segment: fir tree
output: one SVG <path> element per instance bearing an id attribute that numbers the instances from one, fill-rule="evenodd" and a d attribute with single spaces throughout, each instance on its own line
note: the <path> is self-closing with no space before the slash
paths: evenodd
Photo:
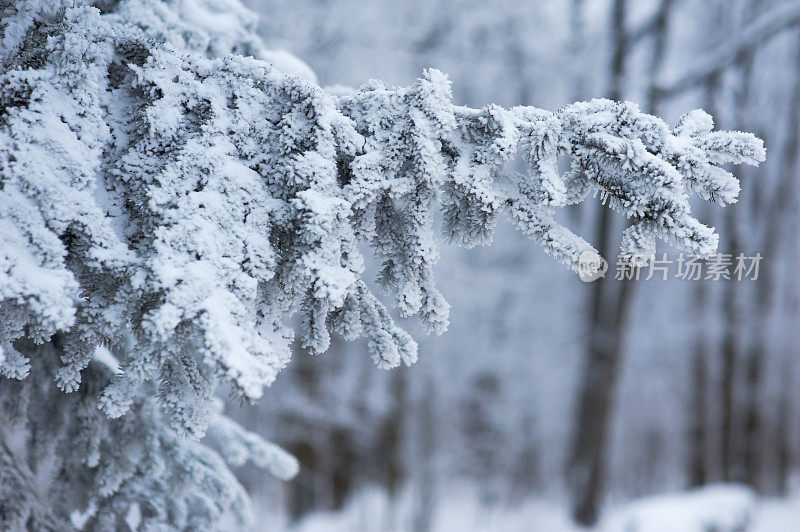
<path id="1" fill-rule="evenodd" d="M 410 87 L 393 87 L 374 80 L 355 91 L 326 91 L 309 78 L 282 72 L 281 55 L 266 50 L 254 33 L 255 18 L 235 0 L 206 0 L 189 5 L 169 0 L 27 0 L 1 3 L 0 92 L 0 414 L 5 431 L 0 441 L 0 523 L 4 528 L 65 529 L 81 524 L 69 516 L 77 509 L 85 513 L 83 528 L 105 530 L 119 527 L 135 506 L 145 529 L 210 529 L 228 513 L 247 521 L 248 497 L 227 467 L 250 461 L 285 479 L 296 473 L 297 463 L 280 449 L 243 430 L 222 414 L 213 395 L 223 383 L 242 401 L 253 403 L 287 363 L 294 336 L 314 354 L 326 351 L 332 331 L 348 339 L 364 336 L 377 367 L 390 368 L 416 361 L 418 347 L 364 283 L 363 244 L 381 260 L 379 281 L 403 316 L 417 316 L 429 331 L 442 333 L 448 326 L 448 304 L 434 283 L 439 211 L 446 240 L 464 247 L 490 243 L 498 216 L 504 216 L 554 258 L 574 269 L 591 245 L 556 221 L 556 211 L 596 193 L 633 222 L 622 238 L 622 252 L 649 256 L 658 238 L 699 255 L 715 251 L 718 235 L 691 215 L 689 193 L 723 204 L 735 201 L 739 186 L 721 163 L 758 164 L 765 156 L 762 142 L 749 133 L 713 131 L 712 117 L 698 110 L 687 115 L 674 129 L 628 102 L 593 99 L 550 112 L 530 107 L 472 109 L 454 105 L 446 75 L 430 69 Z M 209 430 L 214 444 L 198 442 Z M 35 480 L 50 473 L 46 489 Z"/>

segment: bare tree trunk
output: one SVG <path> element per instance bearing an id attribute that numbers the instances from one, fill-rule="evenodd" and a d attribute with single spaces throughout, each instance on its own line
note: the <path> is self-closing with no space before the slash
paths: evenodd
<path id="1" fill-rule="evenodd" d="M 778 408 L 777 441 L 778 445 L 777 456 L 777 471 L 776 494 L 781 495 L 787 494 L 789 490 L 792 471 L 794 463 L 793 456 L 791 427 L 793 426 L 792 419 L 792 394 L 795 390 L 793 379 L 794 371 L 792 357 L 797 354 L 792 348 L 786 350 L 782 371 L 781 396 Z"/>
<path id="2" fill-rule="evenodd" d="M 709 393 L 708 348 L 708 340 L 702 325 L 707 318 L 708 290 L 706 283 L 701 281 L 698 286 L 694 303 L 696 316 L 699 325 L 695 334 L 692 357 L 692 389 L 689 416 L 690 420 L 689 441 L 689 485 L 693 487 L 701 486 L 709 482 L 708 463 L 708 426 L 709 412 L 708 397 Z"/>
<path id="3" fill-rule="evenodd" d="M 570 0 L 569 13 L 570 40 L 569 49 L 574 61 L 583 56 L 583 52 L 585 45 L 584 0 Z M 572 99 L 578 101 L 583 98 L 586 90 L 586 76 L 584 72 L 585 64 L 579 63 L 574 74 L 574 79 Z"/>
<path id="4" fill-rule="evenodd" d="M 331 459 L 330 488 L 333 510 L 341 510 L 352 490 L 355 477 L 355 470 L 354 466 L 357 456 L 351 432 L 342 428 L 335 428 L 330 435 Z"/>
<path id="5" fill-rule="evenodd" d="M 705 280 L 697 284 L 693 306 L 697 325 L 692 354 L 692 387 L 689 416 L 690 421 L 689 438 L 689 468 L 688 473 L 689 485 L 693 487 L 701 486 L 709 482 L 710 477 L 708 452 L 710 446 L 709 417 L 709 351 L 710 343 L 706 330 L 710 292 L 710 288 Z M 705 84 L 704 108 L 713 116 L 715 115 L 716 97 L 719 85 L 719 77 L 713 76 Z M 707 210 L 703 204 L 700 208 L 701 213 Z"/>
<path id="6" fill-rule="evenodd" d="M 292 521 L 296 521 L 311 512 L 318 509 L 320 505 L 318 483 L 318 474 L 316 470 L 318 466 L 318 458 L 314 446 L 303 441 L 286 445 L 287 450 L 301 463 L 301 473 L 290 483 L 289 512 Z"/>
<path id="7" fill-rule="evenodd" d="M 516 98 L 517 104 L 525 106 L 530 105 L 533 100 L 532 88 L 529 76 L 530 61 L 526 50 L 524 44 L 525 31 L 528 21 L 515 19 L 511 21 L 507 37 L 508 41 L 506 49 L 506 54 L 509 59 L 512 72 L 518 84 Z"/>
<path id="8" fill-rule="evenodd" d="M 653 38 L 653 49 L 651 59 L 648 70 L 648 75 L 649 85 L 646 97 L 646 103 L 645 107 L 648 113 L 657 114 L 662 100 L 662 94 L 658 89 L 657 80 L 659 79 L 666 48 L 669 18 L 673 5 L 673 0 L 661 0 L 658 10 L 655 15 L 652 26 Z"/>
<path id="9" fill-rule="evenodd" d="M 573 518 L 579 523 L 590 525 L 597 521 L 605 487 L 607 453 L 613 409 L 613 403 L 621 362 L 627 316 L 633 293 L 633 282 L 619 281 L 609 278 L 596 280 L 591 288 L 589 340 L 577 406 L 575 434 L 568 475 L 573 498 L 572 505 Z M 627 0 L 615 0 L 613 4 L 612 23 L 613 46 L 609 98 L 619 100 L 623 98 L 623 90 L 625 63 L 629 48 L 626 26 Z M 653 25 L 653 52 L 649 70 L 651 89 L 647 94 L 646 109 L 654 113 L 659 105 L 660 94 L 654 87 L 663 60 L 671 0 L 662 0 Z M 616 246 L 612 237 L 614 220 L 610 209 L 599 208 L 596 240 L 602 256 L 610 259 Z"/>
<path id="10" fill-rule="evenodd" d="M 724 481 L 746 481 L 747 474 L 740 450 L 744 448 L 744 443 L 740 437 L 743 426 L 735 417 L 737 403 L 736 384 L 739 371 L 738 365 L 743 355 L 743 324 L 741 288 L 733 276 L 725 284 L 723 309 L 724 313 L 724 329 L 722 351 L 723 363 L 721 388 L 722 406 L 721 441 L 722 471 Z M 742 129 L 745 125 L 747 112 L 750 98 L 753 56 L 751 51 L 738 58 L 736 65 L 736 82 L 733 98 L 735 129 Z M 726 239 L 725 247 L 722 251 L 735 257 L 744 251 L 740 231 L 739 210 L 730 209 L 726 213 L 725 221 Z M 737 177 L 741 180 L 744 174 L 737 169 Z M 748 380 L 759 377 L 750 374 Z M 752 373 L 752 368 L 748 368 L 748 373 Z"/>
<path id="11" fill-rule="evenodd" d="M 586 65 L 584 59 L 585 55 L 585 39 L 584 0 L 570 0 L 569 9 L 569 32 L 570 32 L 568 49 L 569 55 L 573 58 L 572 65 L 574 70 L 571 74 L 572 90 L 570 97 L 572 101 L 579 101 L 584 99 L 587 84 Z M 566 206 L 570 222 L 577 227 L 581 226 L 586 213 L 580 204 Z"/>
<path id="12" fill-rule="evenodd" d="M 379 446 L 384 451 L 384 477 L 385 487 L 391 496 L 396 495 L 405 480 L 404 476 L 402 438 L 403 430 L 405 423 L 405 404 L 407 396 L 407 378 L 406 373 L 400 367 L 392 376 L 391 388 L 393 404 L 390 412 L 383 424 Z"/>
<path id="13" fill-rule="evenodd" d="M 785 340 L 781 354 L 781 368 L 780 401 L 778 407 L 776 439 L 778 446 L 777 480 L 776 491 L 782 495 L 789 491 L 792 473 L 797 461 L 797 415 L 795 410 L 798 406 L 797 399 L 798 380 L 796 359 L 800 342 L 800 334 L 796 325 L 800 315 L 800 283 L 793 275 L 788 281 L 789 296 L 785 306 L 788 319 L 784 319 Z M 797 264 L 800 259 L 800 241 L 795 232 L 789 245 L 788 260 L 789 264 Z M 800 220 L 798 216 L 799 207 L 796 188 L 791 209 L 793 213 L 792 221 L 796 229 Z M 798 64 L 796 83 L 793 93 L 793 101 L 800 102 L 800 64 Z M 794 120 L 794 145 L 797 151 L 800 142 L 800 121 Z M 795 151 L 793 175 L 797 176 L 797 169 L 800 164 L 800 154 Z"/>
<path id="14" fill-rule="evenodd" d="M 777 458 L 777 481 L 776 488 L 777 494 L 784 495 L 789 491 L 792 472 L 795 463 L 794 430 L 796 426 L 793 419 L 796 415 L 792 408 L 797 406 L 793 399 L 797 391 L 795 359 L 797 355 L 797 341 L 800 335 L 797 334 L 795 326 L 791 324 L 791 330 L 787 332 L 787 341 L 782 355 L 781 392 L 778 413 L 776 441 L 778 445 Z M 800 313 L 800 296 L 798 284 L 794 282 L 792 288 L 793 292 L 787 305 L 790 316 L 796 319 Z M 793 258 L 798 258 L 797 247 L 793 251 Z"/>
<path id="15" fill-rule="evenodd" d="M 766 329 L 769 323 L 768 316 L 771 305 L 774 281 L 773 276 L 778 273 L 769 267 L 770 271 L 761 274 L 757 283 L 754 313 L 754 337 L 747 353 L 746 372 L 742 461 L 746 472 L 744 479 L 748 484 L 757 489 L 762 489 L 762 457 L 759 451 L 764 440 L 764 423 L 762 417 L 761 397 L 766 359 L 768 352 Z M 774 256 L 764 248 L 764 256 L 768 257 L 766 266 Z"/>
<path id="16" fill-rule="evenodd" d="M 418 449 L 419 455 L 418 466 L 419 470 L 417 496 L 413 525 L 414 532 L 428 532 L 432 527 L 436 497 L 434 454 L 436 446 L 435 441 L 435 415 L 433 385 L 432 380 L 426 379 L 424 383 L 419 404 L 419 425 L 417 431 L 419 435 Z"/>
<path id="17" fill-rule="evenodd" d="M 606 470 L 607 450 L 613 397 L 620 359 L 619 352 L 619 331 L 595 314 L 590 335 L 596 339 L 589 348 L 580 397 L 577 418 L 578 427 L 575 439 L 571 464 L 571 478 L 573 494 L 573 517 L 580 523 L 590 525 L 597 521 L 602 500 Z"/>
<path id="18" fill-rule="evenodd" d="M 729 325 L 723 337 L 722 357 L 721 394 L 721 422 L 720 427 L 721 439 L 720 443 L 722 478 L 726 481 L 733 480 L 733 426 L 734 398 L 735 367 L 737 358 L 738 344 L 735 338 L 737 332 Z M 732 309 L 734 296 L 731 292 L 735 291 L 732 284 L 725 293 L 725 321 L 733 320 L 738 323 L 738 314 Z"/>
<path id="19" fill-rule="evenodd" d="M 797 191 L 798 151 L 800 147 L 800 54 L 796 54 L 795 73 L 787 114 L 789 120 L 786 137 L 780 150 L 779 182 L 769 208 L 765 209 L 760 251 L 765 258 L 755 287 L 756 293 L 752 324 L 753 336 L 747 358 L 747 380 L 745 412 L 745 437 L 744 462 L 747 469 L 747 482 L 755 487 L 764 488 L 762 457 L 758 452 L 760 445 L 765 439 L 762 405 L 763 377 L 767 358 L 769 354 L 768 335 L 770 313 L 775 300 L 778 271 L 777 254 L 779 250 L 781 233 L 775 229 L 783 223 L 791 205 L 791 200 Z M 786 408 L 783 402 L 778 408 Z"/>

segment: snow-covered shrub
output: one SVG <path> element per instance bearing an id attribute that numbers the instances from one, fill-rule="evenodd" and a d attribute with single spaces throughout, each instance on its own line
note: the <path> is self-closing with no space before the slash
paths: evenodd
<path id="1" fill-rule="evenodd" d="M 593 190 L 633 221 L 623 237 L 623 252 L 650 254 L 658 237 L 696 254 L 715 251 L 718 236 L 691 215 L 688 193 L 723 204 L 735 201 L 739 183 L 719 165 L 726 162 L 756 164 L 764 158 L 763 143 L 748 133 L 714 132 L 712 119 L 700 110 L 688 114 L 674 130 L 631 104 L 596 99 L 551 112 L 529 107 L 472 109 L 454 105 L 446 76 L 430 69 L 412 86 L 397 88 L 373 80 L 356 91 L 327 92 L 305 77 L 285 74 L 267 62 L 284 56 L 265 50 L 253 31 L 254 17 L 235 0 L 26 0 L 0 3 L 0 105 L 0 397 L 4 426 L 13 426 L 0 451 L 0 523 L 11 526 L 67 528 L 70 510 L 91 508 L 88 525 L 102 530 L 117 527 L 135 504 L 146 527 L 209 528 L 227 511 L 246 519 L 248 500 L 219 455 L 238 465 L 247 459 L 289 478 L 297 465 L 280 450 L 243 430 L 214 410 L 214 391 L 224 382 L 242 401 L 255 402 L 288 361 L 294 335 L 314 354 L 326 351 L 332 331 L 348 339 L 365 336 L 374 362 L 384 369 L 415 362 L 417 347 L 363 281 L 364 263 L 358 245 L 368 244 L 382 263 L 379 280 L 404 316 L 417 315 L 428 330 L 440 333 L 448 326 L 448 304 L 436 287 L 432 270 L 437 257 L 437 211 L 443 212 L 445 238 L 464 247 L 488 243 L 498 216 L 503 215 L 557 260 L 574 269 L 589 244 L 554 219 L 557 208 L 582 201 Z M 110 351 L 121 366 L 116 374 L 98 361 L 98 349 Z M 197 442 L 211 426 L 221 454 Z M 526 173 L 510 170 L 515 157 L 525 162 Z M 47 487 L 36 484 L 46 471 L 53 473 Z M 562 159 L 572 164 L 566 176 L 558 171 Z"/>

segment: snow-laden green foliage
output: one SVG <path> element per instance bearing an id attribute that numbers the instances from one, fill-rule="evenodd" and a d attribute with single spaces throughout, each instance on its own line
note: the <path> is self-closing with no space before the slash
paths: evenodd
<path id="1" fill-rule="evenodd" d="M 555 220 L 556 210 L 596 192 L 634 222 L 622 237 L 624 253 L 653 253 L 656 236 L 697 254 L 715 251 L 718 237 L 690 214 L 689 192 L 723 204 L 735 201 L 739 183 L 718 165 L 726 162 L 756 164 L 764 158 L 763 143 L 748 133 L 714 132 L 712 119 L 700 110 L 688 114 L 674 130 L 631 104 L 596 99 L 551 112 L 529 107 L 471 109 L 454 105 L 446 76 L 431 69 L 410 87 L 396 88 L 374 81 L 351 93 L 325 91 L 310 80 L 280 71 L 252 31 L 254 19 L 236 0 L 132 0 L 110 1 L 27 0 L 1 3 L 0 156 L 0 401 L 17 438 L 0 449 L 0 522 L 62 529 L 72 510 L 90 508 L 88 526 L 114 528 L 136 504 L 147 527 L 209 528 L 228 511 L 245 520 L 248 500 L 218 454 L 196 442 L 211 424 L 223 456 L 236 466 L 248 460 L 289 478 L 297 465 L 279 449 L 247 433 L 214 410 L 214 392 L 223 382 L 242 400 L 254 402 L 287 363 L 294 336 L 314 354 L 327 350 L 331 331 L 348 338 L 365 337 L 375 364 L 384 369 L 415 362 L 418 348 L 364 283 L 364 243 L 380 260 L 379 280 L 404 316 L 417 315 L 428 330 L 442 333 L 448 326 L 448 304 L 435 285 L 433 267 L 437 259 L 437 212 L 442 212 L 444 237 L 460 246 L 486 244 L 501 213 L 557 260 L 575 269 L 588 243 Z M 40 466 L 37 445 L 48 447 L 54 482 L 46 489 L 32 485 Z M 96 359 L 107 348 L 121 364 L 115 375 Z"/>

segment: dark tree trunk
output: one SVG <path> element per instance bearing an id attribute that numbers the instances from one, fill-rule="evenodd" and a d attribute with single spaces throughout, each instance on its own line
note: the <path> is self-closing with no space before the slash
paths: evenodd
<path id="1" fill-rule="evenodd" d="M 765 258 L 762 262 L 759 277 L 755 285 L 756 294 L 752 323 L 753 337 L 748 353 L 745 416 L 745 439 L 744 462 L 747 469 L 747 481 L 756 488 L 766 488 L 761 455 L 758 453 L 766 433 L 762 409 L 763 380 L 767 358 L 770 354 L 768 344 L 769 338 L 768 333 L 771 313 L 776 296 L 777 278 L 779 274 L 777 256 L 779 251 L 781 233 L 775 229 L 784 223 L 792 207 L 791 202 L 797 191 L 798 150 L 800 150 L 800 52 L 795 57 L 795 74 L 787 110 L 788 122 L 786 136 L 780 149 L 779 183 L 768 207 L 764 209 L 760 252 Z M 788 398 L 782 398 L 778 406 L 779 410 L 788 410 Z M 779 450 L 778 462 L 785 461 L 784 450 Z M 787 412 L 777 412 L 781 425 Z M 777 445 L 781 447 L 782 434 Z M 784 484 L 780 479 L 776 484 Z M 786 467 L 780 464 L 779 469 Z"/>
<path id="2" fill-rule="evenodd" d="M 597 279 L 592 285 L 590 295 L 589 338 L 575 417 L 576 425 L 568 474 L 572 498 L 572 516 L 578 523 L 589 525 L 594 524 L 598 518 L 604 488 L 606 453 L 612 403 L 619 361 L 620 336 L 616 321 L 615 281 L 608 279 Z M 609 97 L 617 100 L 621 98 L 626 52 L 626 26 L 627 0 L 613 0 L 612 29 L 613 48 Z M 602 256 L 609 258 L 611 225 L 613 221 L 610 209 L 599 207 L 596 242 Z"/>
<path id="3" fill-rule="evenodd" d="M 621 362 L 628 311 L 631 304 L 634 287 L 633 281 L 618 281 L 610 277 L 595 281 L 591 287 L 589 341 L 577 405 L 575 434 L 568 475 L 573 498 L 572 505 L 573 519 L 582 524 L 591 525 L 597 521 L 604 493 L 608 449 L 615 394 Z M 613 4 L 612 27 L 613 49 L 609 98 L 620 101 L 623 97 L 625 62 L 630 48 L 626 28 L 627 0 L 615 0 Z M 646 111 L 657 112 L 660 96 L 655 86 L 664 56 L 671 0 L 662 0 L 653 25 L 653 49 L 648 72 L 652 85 L 647 93 Z M 610 209 L 600 207 L 598 215 L 596 242 L 602 256 L 611 262 L 616 249 L 616 243 L 613 238 L 614 218 Z"/>
<path id="4" fill-rule="evenodd" d="M 297 477 L 290 483 L 289 513 L 292 520 L 296 521 L 319 507 L 319 496 L 317 482 L 317 456 L 314 447 L 306 443 L 287 444 L 287 450 L 301 463 L 301 470 Z"/>
<path id="5" fill-rule="evenodd" d="M 708 395 L 707 340 L 704 333 L 699 331 L 695 340 L 692 365 L 692 392 L 690 404 L 690 435 L 689 450 L 690 454 L 689 465 L 689 483 L 691 487 L 702 486 L 708 482 L 708 464 L 707 451 L 708 434 L 707 430 L 708 416 L 708 408 L 707 399 Z M 707 296 L 705 286 L 701 283 L 695 303 L 701 309 L 705 309 Z"/>
<path id="6" fill-rule="evenodd" d="M 570 0 L 569 9 L 569 52 L 573 60 L 574 71 L 571 77 L 572 91 L 570 98 L 574 101 L 579 101 L 585 98 L 587 79 L 585 72 L 586 64 L 578 58 L 585 58 L 585 39 L 584 0 Z M 582 204 L 575 204 L 566 207 L 570 222 L 577 227 L 581 226 L 585 213 Z"/>
<path id="7" fill-rule="evenodd" d="M 584 0 L 570 0 L 569 13 L 570 42 L 569 47 L 574 61 L 583 56 L 585 44 Z M 583 65 L 578 63 L 574 77 L 572 100 L 577 101 L 582 99 L 586 90 L 586 76 L 582 69 Z"/>
<path id="8" fill-rule="evenodd" d="M 777 430 L 776 438 L 778 447 L 777 456 L 777 468 L 776 491 L 777 495 L 784 495 L 788 493 L 794 465 L 794 459 L 792 440 L 793 414 L 792 409 L 793 405 L 792 398 L 796 391 L 796 385 L 794 381 L 794 364 L 793 357 L 797 355 L 796 348 L 793 346 L 788 348 L 784 354 L 782 371 L 781 394 L 778 410 Z M 797 306 L 795 306 L 793 315 L 797 316 Z"/>
<path id="9" fill-rule="evenodd" d="M 723 339 L 722 354 L 721 397 L 720 449 L 722 477 L 725 481 L 733 481 L 733 440 L 733 429 L 735 370 L 738 348 L 738 342 L 735 337 L 737 333 L 732 327 L 728 326 Z M 738 314 L 732 309 L 734 296 L 731 292 L 735 291 L 731 286 L 726 290 L 725 299 L 725 321 L 735 320 L 738 324 Z"/>
<path id="10" fill-rule="evenodd" d="M 403 460 L 402 436 L 405 423 L 405 406 L 407 395 L 406 373 L 399 367 L 392 376 L 391 386 L 392 392 L 392 407 L 388 416 L 384 421 L 378 449 L 382 451 L 384 460 L 383 469 L 385 486 L 390 495 L 396 495 L 403 483 L 405 470 Z"/>
<path id="11" fill-rule="evenodd" d="M 594 322 L 590 334 L 595 340 L 589 347 L 578 407 L 577 418 L 578 428 L 574 443 L 570 472 L 573 494 L 573 516 L 580 524 L 594 524 L 599 516 L 599 508 L 602 500 L 606 470 L 607 450 L 613 398 L 618 372 L 620 344 L 620 331 L 601 318 Z"/>
<path id="12" fill-rule="evenodd" d="M 767 340 L 765 331 L 758 330 L 747 353 L 744 417 L 742 462 L 745 470 L 744 480 L 750 485 L 759 490 L 763 489 L 762 465 L 762 457 L 759 451 L 762 447 L 764 440 L 764 422 L 762 417 L 761 394 L 763 384 L 764 368 L 768 351 L 766 344 Z M 759 286 L 757 290 L 756 303 L 754 310 L 756 317 L 754 321 L 766 329 L 769 320 L 762 313 L 768 313 L 769 304 L 766 300 L 770 298 L 771 287 Z M 770 284 L 766 277 L 759 279 L 759 285 Z"/>
<path id="13" fill-rule="evenodd" d="M 351 492 L 355 475 L 354 464 L 357 458 L 351 432 L 341 428 L 335 428 L 330 436 L 331 442 L 332 462 L 330 481 L 330 489 L 332 500 L 332 509 L 341 510 Z"/>
<path id="14" fill-rule="evenodd" d="M 691 399 L 689 403 L 689 418 L 690 422 L 688 447 L 689 453 L 688 477 L 690 486 L 695 487 L 708 483 L 711 477 L 709 460 L 710 436 L 709 424 L 710 416 L 710 382 L 709 361 L 710 341 L 706 332 L 706 322 L 711 290 L 709 285 L 704 281 L 698 284 L 694 296 L 694 308 L 697 327 L 695 334 L 692 357 L 692 384 Z M 704 108 L 713 116 L 715 115 L 716 99 L 719 83 L 718 77 L 714 76 L 705 83 Z M 700 205 L 701 213 L 705 211 L 705 206 Z"/>
<path id="15" fill-rule="evenodd" d="M 432 527 L 434 512 L 436 505 L 436 496 L 434 456 L 436 446 L 435 435 L 436 420 L 435 422 L 434 388 L 432 380 L 425 380 L 419 404 L 419 424 L 418 429 L 419 439 L 418 443 L 419 463 L 417 498 L 413 524 L 413 532 L 428 532 Z"/>
<path id="16" fill-rule="evenodd" d="M 742 286 L 733 275 L 725 283 L 723 299 L 724 327 L 722 350 L 722 362 L 721 401 L 722 411 L 721 434 L 722 478 L 727 481 L 747 481 L 746 469 L 743 458 L 745 442 L 741 431 L 746 423 L 745 419 L 736 419 L 737 406 L 736 385 L 744 349 L 743 343 Z M 742 130 L 746 123 L 746 116 L 750 99 L 753 55 L 749 52 L 738 59 L 736 65 L 736 83 L 733 96 L 734 116 L 734 128 Z M 721 252 L 735 257 L 743 252 L 740 223 L 741 209 L 730 209 L 726 211 L 725 224 L 725 245 Z M 737 169 L 737 176 L 741 181 L 745 176 Z M 748 368 L 748 374 L 752 374 L 752 369 Z"/>

